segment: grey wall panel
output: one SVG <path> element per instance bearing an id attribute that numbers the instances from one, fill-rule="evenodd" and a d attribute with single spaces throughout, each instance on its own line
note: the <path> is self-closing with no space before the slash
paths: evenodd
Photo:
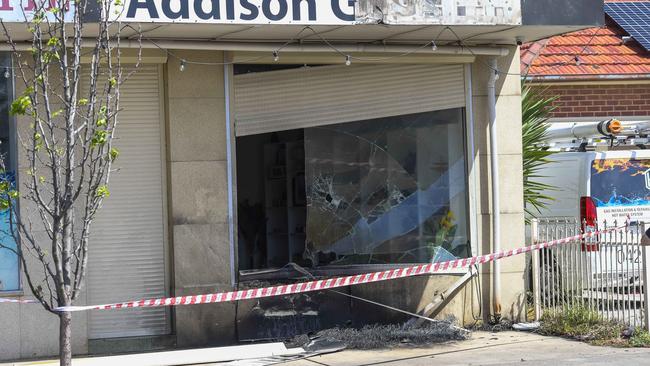
<path id="1" fill-rule="evenodd" d="M 522 0 L 522 23 L 524 26 L 529 25 L 556 25 L 579 26 L 598 26 L 604 24 L 604 19 L 603 0 Z"/>

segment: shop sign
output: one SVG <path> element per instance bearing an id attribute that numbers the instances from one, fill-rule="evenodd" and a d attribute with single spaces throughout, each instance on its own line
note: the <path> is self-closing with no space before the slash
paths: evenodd
<path id="1" fill-rule="evenodd" d="M 355 0 L 350 0 L 127 0 L 121 16 L 121 21 L 150 22 L 248 24 L 276 24 L 323 25 L 350 24 L 355 21 Z"/>
<path id="2" fill-rule="evenodd" d="M 353 24 L 355 20 L 355 0 L 123 0 L 119 1 L 113 0 L 116 4 L 111 15 L 114 20 L 119 20 L 124 22 L 147 23 L 234 24 L 286 24 L 309 25 L 338 25 Z M 44 0 L 0 0 L 0 17 L 6 22 L 24 22 L 26 15 L 29 19 L 34 7 L 34 1 L 40 2 Z M 98 13 L 97 9 L 88 9 L 86 16 L 88 22 L 96 21 Z M 66 17 L 71 19 L 72 10 L 68 9 Z M 99 5 L 92 0 L 89 5 L 94 7 Z M 59 0 L 50 0 L 55 7 Z"/>

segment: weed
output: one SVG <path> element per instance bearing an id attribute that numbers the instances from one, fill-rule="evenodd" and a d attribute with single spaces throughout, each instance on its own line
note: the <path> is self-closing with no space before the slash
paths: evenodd
<path id="1" fill-rule="evenodd" d="M 637 328 L 629 339 L 628 342 L 631 347 L 650 347 L 650 333 L 647 331 Z"/>
<path id="2" fill-rule="evenodd" d="M 571 308 L 565 308 L 560 311 L 548 311 L 543 314 L 540 330 L 540 334 L 567 337 L 588 342 L 594 345 L 606 346 L 629 347 L 650 347 L 650 333 L 637 327 L 627 339 L 622 336 L 626 327 L 622 324 L 616 321 L 603 319 L 598 313 L 583 307 L 573 307 Z"/>
<path id="3" fill-rule="evenodd" d="M 601 319 L 598 313 L 583 307 L 573 307 L 571 308 L 566 308 L 561 311 L 553 312 L 545 312 L 543 316 L 540 330 L 541 334 L 569 337 L 585 341 L 594 341 L 598 342 L 614 340 L 619 338 L 625 326 L 613 321 Z"/>

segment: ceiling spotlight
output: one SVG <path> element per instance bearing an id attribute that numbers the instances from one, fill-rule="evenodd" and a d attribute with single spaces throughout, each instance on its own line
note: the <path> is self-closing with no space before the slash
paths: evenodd
<path id="1" fill-rule="evenodd" d="M 431 49 L 432 47 L 432 51 L 436 51 L 438 48 L 436 44 L 435 40 L 432 40 L 431 45 L 432 45 Z"/>
<path id="2" fill-rule="evenodd" d="M 186 66 L 186 62 L 183 58 L 181 61 L 180 59 L 180 64 L 179 69 L 182 73 L 185 70 Z"/>
<path id="3" fill-rule="evenodd" d="M 274 51 L 272 52 L 274 61 L 277 62 L 279 61 L 279 55 L 278 51 Z"/>
<path id="4" fill-rule="evenodd" d="M 345 64 L 346 66 L 350 66 L 351 64 L 351 57 L 350 55 L 346 55 Z"/>

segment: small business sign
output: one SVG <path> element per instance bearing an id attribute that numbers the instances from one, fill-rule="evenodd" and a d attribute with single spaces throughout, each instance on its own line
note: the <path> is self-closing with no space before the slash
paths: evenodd
<path id="1" fill-rule="evenodd" d="M 355 20 L 355 0 L 126 0 L 124 4 L 124 10 L 120 16 L 122 21 L 129 21 L 145 23 L 149 22 L 247 24 L 278 24 L 321 25 L 353 24 Z"/>
<path id="2" fill-rule="evenodd" d="M 355 24 L 355 6 L 356 0 L 110 0 L 114 2 L 111 14 L 114 20 L 125 22 L 144 23 L 243 24 L 259 25 L 267 24 L 326 25 L 338 25 Z M 25 22 L 25 14 L 29 19 L 34 7 L 34 1 L 38 2 L 47 1 L 56 7 L 58 0 L 0 0 L 0 17 L 6 22 Z M 97 9 L 88 8 L 86 16 L 86 22 L 96 20 L 99 13 Z M 90 0 L 89 4 L 92 8 L 99 6 L 96 2 Z M 69 9 L 66 16 L 71 18 L 72 11 Z"/>

